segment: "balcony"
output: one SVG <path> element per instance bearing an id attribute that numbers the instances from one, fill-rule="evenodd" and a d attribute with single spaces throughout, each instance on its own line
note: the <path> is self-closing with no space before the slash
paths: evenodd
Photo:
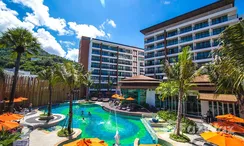
<path id="1" fill-rule="evenodd" d="M 195 39 L 199 39 L 207 37 L 209 37 L 211 35 L 209 33 L 198 35 L 196 33 Z"/>
<path id="2" fill-rule="evenodd" d="M 155 65 L 159 65 L 164 64 L 164 61 L 157 61 L 156 60 Z"/>
<path id="3" fill-rule="evenodd" d="M 195 30 L 207 27 L 209 26 L 208 22 L 206 23 L 202 23 L 202 25 L 198 25 L 194 26 L 193 30 Z"/>
<path id="4" fill-rule="evenodd" d="M 154 42 L 154 38 L 150 38 L 146 40 L 145 41 L 144 43 L 146 44 L 149 43 Z"/>
<path id="5" fill-rule="evenodd" d="M 161 36 L 157 36 L 157 40 L 161 40 L 165 38 L 164 37 L 163 35 L 159 35 Z"/>
<path id="6" fill-rule="evenodd" d="M 146 55 L 145 58 L 152 58 L 156 55 L 153 54 L 149 54 L 151 55 Z"/>
<path id="7" fill-rule="evenodd" d="M 145 63 L 145 66 L 150 66 L 154 65 L 154 62 L 150 62 L 152 63 Z"/>
<path id="8" fill-rule="evenodd" d="M 193 30 L 192 27 L 187 27 L 189 28 L 184 28 L 180 30 L 180 34 L 183 34 L 189 32 Z"/>
<path id="9" fill-rule="evenodd" d="M 202 45 L 198 45 L 194 47 L 194 50 L 202 49 L 211 47 L 210 43 L 208 44 Z"/>
<path id="10" fill-rule="evenodd" d="M 212 58 L 212 57 L 209 53 L 209 56 L 197 56 L 196 55 L 195 60 L 207 59 Z"/>
<path id="11" fill-rule="evenodd" d="M 164 56 L 164 52 L 157 52 L 155 55 L 155 57 L 157 57 Z"/>
<path id="12" fill-rule="evenodd" d="M 156 73 L 164 73 L 164 71 L 162 70 L 156 70 Z"/>
<path id="13" fill-rule="evenodd" d="M 152 71 L 146 71 L 145 74 L 154 74 L 155 73 L 153 69 Z"/>

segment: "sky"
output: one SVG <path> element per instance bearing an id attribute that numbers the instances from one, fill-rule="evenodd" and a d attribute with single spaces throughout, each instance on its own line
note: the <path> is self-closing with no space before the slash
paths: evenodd
<path id="1" fill-rule="evenodd" d="M 41 44 L 43 49 L 49 53 L 61 56 L 71 60 L 78 61 L 78 55 L 79 41 L 81 36 L 85 36 L 102 39 L 115 42 L 139 47 L 143 48 L 144 36 L 140 32 L 140 30 L 185 13 L 217 1 L 218 0 L 0 0 L 0 32 L 4 32 L 9 28 L 23 27 L 31 31 Z M 244 14 L 244 0 L 235 0 L 235 5 L 238 10 L 238 14 Z"/>

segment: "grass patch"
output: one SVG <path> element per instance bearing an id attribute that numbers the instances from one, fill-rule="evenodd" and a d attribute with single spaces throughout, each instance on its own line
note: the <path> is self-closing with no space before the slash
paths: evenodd
<path id="1" fill-rule="evenodd" d="M 72 135 L 73 131 L 74 130 L 71 130 L 71 134 L 68 133 L 68 129 L 66 128 L 64 129 L 60 129 L 62 130 L 58 131 L 57 135 L 60 137 L 66 137 Z"/>
<path id="2" fill-rule="evenodd" d="M 182 134 L 178 135 L 176 135 L 173 133 L 170 134 L 170 139 L 174 140 L 175 141 L 185 143 L 190 141 L 190 140 L 187 136 Z"/>

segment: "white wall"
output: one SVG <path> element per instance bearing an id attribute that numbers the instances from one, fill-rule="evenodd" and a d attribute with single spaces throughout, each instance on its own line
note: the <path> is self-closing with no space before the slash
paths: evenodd
<path id="1" fill-rule="evenodd" d="M 156 92 L 153 90 L 149 90 L 149 88 L 146 92 L 146 103 L 150 105 L 151 106 L 155 106 L 155 96 Z"/>
<path id="2" fill-rule="evenodd" d="M 204 115 L 206 114 L 209 109 L 209 102 L 207 101 L 201 101 L 201 114 Z M 212 112 L 212 109 L 211 110 Z"/>

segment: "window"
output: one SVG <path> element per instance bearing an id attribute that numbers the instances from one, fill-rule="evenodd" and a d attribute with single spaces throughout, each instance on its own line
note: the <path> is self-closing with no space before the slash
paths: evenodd
<path id="1" fill-rule="evenodd" d="M 220 102 L 218 102 L 219 110 L 219 115 L 222 115 L 223 114 L 222 107 L 222 103 Z"/>
<path id="2" fill-rule="evenodd" d="M 191 51 L 193 48 L 193 44 L 189 44 L 181 46 L 181 50 L 182 52 L 183 48 L 188 47 L 190 47 Z"/>
<path id="3" fill-rule="evenodd" d="M 133 61 L 137 61 L 137 57 L 133 57 Z"/>
<path id="4" fill-rule="evenodd" d="M 164 43 L 157 43 L 157 48 L 161 48 L 164 47 Z"/>
<path id="5" fill-rule="evenodd" d="M 211 52 L 209 51 L 207 52 L 203 52 L 197 53 L 196 59 L 198 60 L 199 59 L 204 59 L 211 58 Z"/>
<path id="6" fill-rule="evenodd" d="M 159 51 L 154 55 L 157 56 L 163 56 L 164 55 L 164 51 Z"/>
<path id="7" fill-rule="evenodd" d="M 100 48 L 100 44 L 96 43 L 92 43 L 92 47 Z"/>
<path id="8" fill-rule="evenodd" d="M 184 33 L 191 31 L 192 31 L 192 26 L 186 26 L 188 27 L 181 28 L 180 31 L 181 34 Z"/>
<path id="9" fill-rule="evenodd" d="M 168 32 L 168 33 L 167 37 L 171 37 L 177 35 L 177 30 L 173 30 L 175 31 Z"/>
<path id="10" fill-rule="evenodd" d="M 147 68 L 146 70 L 146 74 L 154 74 L 154 68 Z"/>
<path id="11" fill-rule="evenodd" d="M 100 68 L 100 63 L 96 63 L 92 62 L 91 67 L 96 68 Z"/>
<path id="12" fill-rule="evenodd" d="M 131 50 L 126 49 L 122 48 L 119 48 L 119 52 L 127 53 L 131 54 Z"/>
<path id="13" fill-rule="evenodd" d="M 209 31 L 205 31 L 203 32 L 198 33 L 195 35 L 195 39 L 199 39 L 202 38 L 210 36 L 209 35 Z"/>
<path id="14" fill-rule="evenodd" d="M 195 30 L 209 26 L 208 21 L 205 21 L 197 24 L 195 24 L 194 29 Z"/>
<path id="15" fill-rule="evenodd" d="M 164 64 L 164 59 L 158 59 L 160 60 L 156 60 L 155 65 Z"/>
<path id="16" fill-rule="evenodd" d="M 132 65 L 132 62 L 131 61 L 123 60 L 119 60 L 118 62 L 119 64 Z"/>
<path id="17" fill-rule="evenodd" d="M 144 52 L 138 52 L 138 55 L 144 56 Z"/>
<path id="18" fill-rule="evenodd" d="M 228 21 L 228 17 L 226 14 L 225 16 L 217 17 L 219 18 L 212 19 L 212 25 L 218 24 L 223 22 Z"/>
<path id="19" fill-rule="evenodd" d="M 181 43 L 188 42 L 188 41 L 192 41 L 193 40 L 192 35 L 188 35 L 188 36 L 181 37 Z"/>
<path id="20" fill-rule="evenodd" d="M 140 61 L 144 61 L 144 58 L 142 57 L 138 57 L 139 62 Z"/>
<path id="21" fill-rule="evenodd" d="M 163 73 L 164 72 L 164 68 L 162 67 L 157 67 L 156 69 L 156 73 Z"/>
<path id="22" fill-rule="evenodd" d="M 228 111 L 228 107 L 227 103 L 224 103 L 224 114 L 228 114 L 229 112 Z"/>
<path id="23" fill-rule="evenodd" d="M 92 61 L 100 61 L 100 57 L 98 56 L 92 56 Z"/>
<path id="24" fill-rule="evenodd" d="M 229 103 L 229 112 L 232 114 L 234 114 L 233 108 L 233 104 L 231 103 Z"/>
<path id="25" fill-rule="evenodd" d="M 170 49 L 168 49 L 168 54 L 173 54 L 178 53 L 178 47 Z"/>
<path id="26" fill-rule="evenodd" d="M 148 38 L 145 42 L 145 43 L 149 43 L 154 41 L 154 37 L 150 37 L 152 38 Z"/>
<path id="27" fill-rule="evenodd" d="M 227 28 L 227 26 L 223 27 L 213 29 L 213 35 L 215 35 L 219 34 Z"/>
<path id="28" fill-rule="evenodd" d="M 167 46 L 169 46 L 173 45 L 178 44 L 178 39 L 174 39 L 172 40 L 168 40 L 167 42 Z"/>
<path id="29" fill-rule="evenodd" d="M 146 61 L 145 64 L 147 66 L 154 65 L 154 60 L 149 60 L 151 61 Z"/>
<path id="30" fill-rule="evenodd" d="M 154 49 L 154 45 L 149 45 L 151 46 L 147 46 L 147 50 L 151 50 Z"/>
<path id="31" fill-rule="evenodd" d="M 157 40 L 165 39 L 164 38 L 164 34 L 161 34 L 157 36 Z"/>
<path id="32" fill-rule="evenodd" d="M 144 62 L 140 62 L 140 66 L 144 67 L 142 66 L 144 66 Z"/>
<path id="33" fill-rule="evenodd" d="M 209 41 L 199 42 L 201 43 L 196 43 L 196 45 L 195 49 L 199 49 L 211 47 L 210 43 L 210 39 Z"/>
<path id="34" fill-rule="evenodd" d="M 99 75 L 100 73 L 100 71 L 95 69 L 95 70 L 92 71 L 92 74 Z"/>
<path id="35" fill-rule="evenodd" d="M 100 50 L 92 50 L 92 54 L 95 54 L 100 55 Z"/>
<path id="36" fill-rule="evenodd" d="M 218 46 L 219 45 L 219 41 L 220 40 L 216 39 L 214 40 L 213 41 L 213 46 Z"/>
<path id="37" fill-rule="evenodd" d="M 145 57 L 146 58 L 150 58 L 154 57 L 154 52 L 150 52 L 152 53 L 147 53 Z"/>

